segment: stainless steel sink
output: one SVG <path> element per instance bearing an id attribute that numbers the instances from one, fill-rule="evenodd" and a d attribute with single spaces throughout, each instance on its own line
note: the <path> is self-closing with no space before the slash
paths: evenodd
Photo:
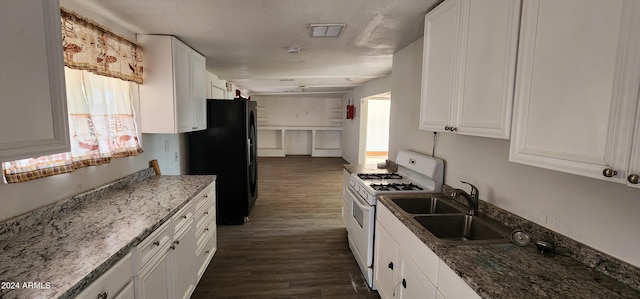
<path id="1" fill-rule="evenodd" d="M 459 213 L 463 213 L 464 209 L 457 207 L 452 203 L 446 202 L 435 197 L 418 197 L 414 198 L 396 198 L 391 200 L 392 202 L 407 213 L 412 214 L 436 214 Z"/>
<path id="2" fill-rule="evenodd" d="M 506 243 L 510 242 L 509 237 L 511 230 L 498 222 L 481 215 L 477 216 L 468 214 L 468 207 L 447 197 L 437 196 L 425 196 L 423 197 L 400 197 L 390 198 L 390 203 L 393 205 L 418 227 L 423 229 L 424 234 L 434 241 L 436 244 L 447 245 L 486 244 Z"/>
<path id="3" fill-rule="evenodd" d="M 415 216 L 414 220 L 428 231 L 442 243 L 476 243 L 497 243 L 510 242 L 506 235 L 507 231 L 501 227 L 499 223 L 493 223 L 488 219 L 483 219 L 478 216 L 474 216 L 463 214 L 454 214 L 450 215 L 441 215 Z"/>

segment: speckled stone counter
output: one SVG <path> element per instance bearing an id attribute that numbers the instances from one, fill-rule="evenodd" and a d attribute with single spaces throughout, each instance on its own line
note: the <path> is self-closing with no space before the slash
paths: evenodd
<path id="1" fill-rule="evenodd" d="M 559 241 L 563 237 L 555 237 L 554 241 L 563 242 L 557 252 L 543 255 L 539 253 L 532 243 L 522 248 L 510 243 L 485 245 L 465 245 L 445 246 L 436 244 L 423 230 L 408 219 L 406 214 L 398 210 L 388 201 L 392 198 L 403 197 L 402 195 L 380 196 L 379 203 L 383 204 L 422 241 L 432 250 L 472 288 L 483 298 L 640 298 L 640 282 L 638 269 L 591 249 L 592 253 L 588 253 L 584 244 L 581 248 L 582 253 L 578 253 L 578 257 L 592 260 L 593 261 L 577 260 L 575 254 L 568 252 L 572 246 L 570 241 Z M 496 207 L 490 207 L 488 203 L 481 202 L 480 211 L 512 228 L 527 228 L 535 241 L 540 234 L 534 224 L 526 224 L 524 220 L 514 215 L 506 215 L 507 212 Z M 607 271 L 598 268 L 599 264 L 607 265 Z M 437 197 L 447 197 L 443 194 L 436 194 Z"/>
<path id="2" fill-rule="evenodd" d="M 343 164 L 344 169 L 351 173 L 388 173 L 397 171 L 397 165 L 394 161 L 387 160 L 387 164 L 386 164 L 385 168 L 379 168 L 374 164 L 363 164 L 359 165 L 351 164 Z"/>
<path id="3" fill-rule="evenodd" d="M 9 284 L 2 284 L 6 287 L 0 290 L 0 298 L 71 298 L 79 293 L 130 251 L 135 246 L 165 222 L 183 206 L 207 186 L 215 180 L 215 176 L 153 176 L 146 170 L 89 192 L 81 194 L 22 216 L 0 223 L 0 281 L 20 283 L 22 287 L 24 282 L 39 282 L 39 287 L 8 289 Z"/>

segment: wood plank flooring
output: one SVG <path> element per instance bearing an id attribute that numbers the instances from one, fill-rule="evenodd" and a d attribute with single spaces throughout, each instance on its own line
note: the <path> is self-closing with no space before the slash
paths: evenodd
<path id="1" fill-rule="evenodd" d="M 369 289 L 348 246 L 347 234 L 341 218 L 342 188 L 342 165 L 346 162 L 340 158 L 313 158 L 306 156 L 290 156 L 283 158 L 270 158 L 262 157 L 258 159 L 259 196 L 246 224 L 237 226 L 218 226 L 218 250 L 191 298 L 380 298 L 377 292 Z"/>

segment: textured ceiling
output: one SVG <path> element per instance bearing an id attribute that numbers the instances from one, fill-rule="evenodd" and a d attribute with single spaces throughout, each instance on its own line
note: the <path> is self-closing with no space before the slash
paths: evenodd
<path id="1" fill-rule="evenodd" d="M 232 82 L 243 89 L 248 94 L 345 92 L 370 80 L 385 76 L 391 72 L 392 54 L 421 37 L 424 23 L 424 15 L 437 4 L 438 0 L 196 0 L 86 0 L 77 2 L 98 14 L 112 19 L 134 33 L 174 35 L 207 57 L 207 69 L 222 79 Z M 313 23 L 343 23 L 347 26 L 340 38 L 309 38 L 309 26 Z M 287 49 L 292 46 L 302 48 L 298 54 L 288 54 Z"/>

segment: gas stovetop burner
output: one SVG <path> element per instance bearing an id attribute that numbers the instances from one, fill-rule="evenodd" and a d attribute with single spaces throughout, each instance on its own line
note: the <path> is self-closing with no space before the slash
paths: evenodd
<path id="1" fill-rule="evenodd" d="M 379 191 L 405 191 L 422 190 L 424 189 L 412 183 L 391 183 L 389 184 L 370 184 L 370 185 L 374 190 Z"/>
<path id="2" fill-rule="evenodd" d="M 364 180 L 373 180 L 392 179 L 402 179 L 402 176 L 396 173 L 361 173 L 357 176 Z"/>

